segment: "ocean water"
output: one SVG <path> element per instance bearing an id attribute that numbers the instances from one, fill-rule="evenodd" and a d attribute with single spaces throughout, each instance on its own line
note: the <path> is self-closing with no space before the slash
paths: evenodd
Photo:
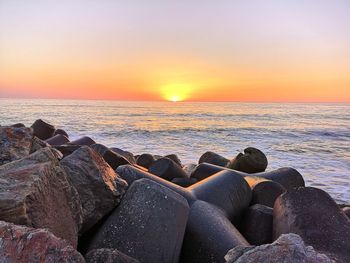
<path id="1" fill-rule="evenodd" d="M 173 153 L 177 154 L 184 164 L 197 162 L 201 154 L 208 150 L 216 152 L 228 158 L 232 158 L 249 145 L 260 149 L 267 155 L 269 163 L 267 170 L 289 166 L 295 168 L 304 176 L 307 185 L 325 189 L 338 203 L 350 203 L 350 104 L 297 104 L 259 103 L 242 103 L 136 102 L 98 101 L 0 99 L 0 125 L 7 125 L 20 122 L 30 126 L 37 118 L 41 118 L 67 131 L 72 139 L 87 135 L 96 141 L 110 147 L 118 147 L 136 154 L 147 153 L 163 155 Z"/>

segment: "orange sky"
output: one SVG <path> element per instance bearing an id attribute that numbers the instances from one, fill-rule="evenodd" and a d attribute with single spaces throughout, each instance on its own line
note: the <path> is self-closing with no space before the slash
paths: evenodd
<path id="1" fill-rule="evenodd" d="M 147 3 L 139 1 L 94 2 L 48 1 L 23 1 L 20 6 L 16 1 L 5 0 L 0 2 L 0 97 L 148 100 L 237 101 L 336 102 L 350 102 L 350 3 L 346 1 L 309 1 L 305 3 L 284 2 L 268 0 L 262 5 L 260 1 L 224 1 L 217 3 L 206 1 L 200 6 L 193 0 L 185 4 L 175 1 Z"/>

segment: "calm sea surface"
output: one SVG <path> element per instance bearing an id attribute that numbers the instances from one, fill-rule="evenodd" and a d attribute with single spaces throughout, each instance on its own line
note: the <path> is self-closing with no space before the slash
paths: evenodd
<path id="1" fill-rule="evenodd" d="M 0 99 L 0 125 L 7 125 L 20 122 L 30 126 L 36 118 L 41 118 L 67 131 L 72 139 L 85 135 L 89 136 L 99 143 L 124 149 L 137 154 L 144 153 L 163 154 L 176 153 L 184 164 L 198 161 L 201 154 L 210 150 L 228 157 L 233 157 L 240 151 L 249 146 L 258 148 L 265 152 L 269 161 L 268 170 L 289 166 L 295 168 L 302 173 L 308 186 L 315 186 L 325 190 L 340 203 L 350 203 L 350 104 L 285 104 L 239 103 L 137 102 L 93 101 Z"/>

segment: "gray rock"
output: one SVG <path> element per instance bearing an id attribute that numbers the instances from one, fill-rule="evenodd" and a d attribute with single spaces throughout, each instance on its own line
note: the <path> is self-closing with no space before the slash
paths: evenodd
<path id="1" fill-rule="evenodd" d="M 244 149 L 244 154 L 240 153 L 232 160 L 229 163 L 227 167 L 236 170 L 248 173 L 254 173 L 263 172 L 267 168 L 268 162 L 266 157 L 264 153 L 261 151 L 257 149 L 252 147 L 247 147 L 249 148 Z"/>
<path id="2" fill-rule="evenodd" d="M 82 213 L 80 200 L 77 192 L 68 179 L 64 170 L 60 165 L 56 157 L 57 152 L 53 151 L 49 148 L 44 148 L 24 158 L 4 165 L 0 167 L 0 219 L 5 221 L 37 228 L 48 228 L 53 234 L 66 240 L 75 248 L 77 244 L 78 232 L 82 222 Z"/>
<path id="3" fill-rule="evenodd" d="M 243 216 L 239 230 L 249 243 L 253 245 L 260 245 L 270 243 L 272 242 L 272 237 L 273 215 L 273 209 L 267 206 L 265 206 L 260 204 L 256 204 L 246 209 Z"/>
<path id="4" fill-rule="evenodd" d="M 250 246 L 246 247 L 242 246 L 238 246 L 230 250 L 225 257 L 226 263 L 298 263 L 333 263 L 326 255 L 318 253 L 313 247 L 305 245 L 301 237 L 295 234 L 286 234 L 280 236 L 278 240 L 273 243 L 259 246 Z"/>
<path id="5" fill-rule="evenodd" d="M 95 144 L 97 143 L 94 140 L 87 136 L 83 136 L 83 137 L 77 139 L 70 142 L 69 144 L 73 145 L 88 146 Z"/>
<path id="6" fill-rule="evenodd" d="M 103 158 L 112 168 L 114 170 L 121 165 L 123 165 L 130 164 L 128 160 L 121 155 L 118 154 L 111 150 L 105 146 L 101 144 L 94 144 L 89 147 L 97 151 Z"/>
<path id="7" fill-rule="evenodd" d="M 171 182 L 180 186 L 184 187 L 188 187 L 198 182 L 199 181 L 195 178 L 175 178 L 171 180 Z"/>
<path id="8" fill-rule="evenodd" d="M 82 255 L 62 239 L 58 238 L 46 229 L 37 229 L 16 225 L 2 221 L 0 221 L 0 262 L 7 263 L 49 263 L 53 262 L 68 263 L 84 263 L 85 261 Z"/>
<path id="9" fill-rule="evenodd" d="M 329 257 L 337 262 L 349 262 L 350 256 L 350 244 L 349 240 L 350 234 L 350 221 L 330 196 L 322 190 L 311 187 L 301 187 L 290 189 L 276 199 L 274 207 L 273 235 L 276 240 L 281 234 L 290 233 L 295 233 L 301 236 L 306 244 L 312 246 L 317 250 L 328 255 Z"/>
<path id="10" fill-rule="evenodd" d="M 41 119 L 38 119 L 33 123 L 31 127 L 33 130 L 34 137 L 35 136 L 39 138 L 39 139 L 44 140 L 51 138 L 54 134 L 55 130 L 55 127 L 52 125 L 46 122 Z"/>
<path id="11" fill-rule="evenodd" d="M 71 154 L 82 146 L 78 145 L 74 145 L 66 144 L 64 145 L 59 145 L 51 146 L 54 148 L 60 151 L 63 155 L 63 157 L 65 157 Z"/>
<path id="12" fill-rule="evenodd" d="M 182 164 L 180 158 L 175 154 L 170 154 L 163 157 L 168 158 L 172 160 L 176 163 L 181 167 L 182 167 Z"/>
<path id="13" fill-rule="evenodd" d="M 186 172 L 187 176 L 187 177 L 191 177 L 192 172 L 196 169 L 197 165 L 198 164 L 191 163 L 189 164 L 187 164 L 183 166 L 183 170 Z"/>
<path id="14" fill-rule="evenodd" d="M 203 163 L 209 163 L 211 164 L 220 166 L 225 167 L 227 166 L 230 160 L 216 153 L 209 151 L 207 151 L 201 156 L 198 163 L 200 164 Z"/>
<path id="15" fill-rule="evenodd" d="M 146 154 L 142 154 L 138 156 L 136 160 L 136 164 L 137 164 L 147 169 L 149 169 L 149 168 L 153 163 L 156 160 L 153 155 L 145 153 Z"/>
<path id="16" fill-rule="evenodd" d="M 132 258 L 121 252 L 116 249 L 100 248 L 102 249 L 98 249 L 92 250 L 85 256 L 86 262 L 87 263 L 139 263 L 139 261 L 133 258 Z"/>
<path id="17" fill-rule="evenodd" d="M 90 244 L 89 250 L 101 248 L 115 248 L 128 255 L 137 259 L 141 262 L 163 263 L 170 262 L 178 262 L 179 258 L 189 210 L 188 204 L 185 198 L 171 190 L 155 182 L 148 179 L 140 179 L 132 184 L 123 198 L 121 203 L 106 220 L 98 231 Z"/>
<path id="18" fill-rule="evenodd" d="M 72 154 L 64 158 L 61 163 L 79 194 L 80 199 L 82 203 L 83 215 L 83 225 L 81 233 L 83 233 L 95 224 L 104 216 L 112 210 L 120 201 L 121 197 L 124 193 L 127 186 L 127 183 L 116 174 L 114 170 L 110 167 L 96 151 L 86 146 L 82 146 Z"/>
<path id="19" fill-rule="evenodd" d="M 30 154 L 33 140 L 33 132 L 31 128 L 23 128 L 9 127 L 3 126 L 5 127 L 0 127 L 0 165 L 22 158 Z"/>
<path id="20" fill-rule="evenodd" d="M 64 135 L 58 134 L 46 140 L 46 144 L 47 143 L 50 145 L 62 145 L 68 143 L 69 141 L 68 137 L 67 137 Z"/>
<path id="21" fill-rule="evenodd" d="M 149 172 L 162 178 L 170 181 L 175 178 L 187 178 L 187 175 L 183 169 L 179 165 L 169 158 L 164 157 L 159 159 L 152 163 L 152 164 L 149 168 Z"/>
<path id="22" fill-rule="evenodd" d="M 276 182 L 270 181 L 262 181 L 264 182 L 260 182 L 253 186 L 252 191 L 252 204 L 260 204 L 272 207 L 274 206 L 274 203 L 278 196 L 279 196 L 287 190 L 280 184 Z"/>
<path id="23" fill-rule="evenodd" d="M 303 177 L 297 170 L 290 167 L 283 167 L 285 168 L 280 168 L 272 171 L 259 173 L 254 174 L 254 176 L 259 177 L 276 182 L 280 184 L 286 189 L 292 189 L 292 188 L 305 186 L 305 183 Z"/>
<path id="24" fill-rule="evenodd" d="M 132 152 L 127 151 L 114 147 L 113 147 L 109 149 L 111 149 L 111 150 L 127 159 L 131 164 L 136 164 L 136 160 L 135 157 Z"/>

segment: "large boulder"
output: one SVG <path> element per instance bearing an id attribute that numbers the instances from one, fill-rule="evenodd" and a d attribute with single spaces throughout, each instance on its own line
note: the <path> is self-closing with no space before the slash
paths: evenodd
<path id="1" fill-rule="evenodd" d="M 254 173 L 263 172 L 267 168 L 268 162 L 266 157 L 264 153 L 258 149 L 251 147 L 247 147 L 249 148 L 244 149 L 244 154 L 240 153 L 232 160 L 229 163 L 227 167 L 236 170 L 248 173 Z"/>
<path id="2" fill-rule="evenodd" d="M 82 205 L 83 215 L 83 224 L 82 233 L 89 229 L 95 224 L 104 216 L 112 210 L 115 206 L 119 204 L 121 197 L 124 193 L 127 186 L 127 183 L 117 175 L 113 169 L 108 165 L 98 153 L 89 147 L 83 146 L 68 156 L 62 159 L 61 163 L 79 194 Z"/>
<path id="3" fill-rule="evenodd" d="M 30 154 L 33 140 L 33 130 L 30 128 L 21 127 L 19 128 L 13 127 L 9 127 L 3 126 L 5 127 L 0 127 L 0 165 L 22 158 Z"/>
<path id="4" fill-rule="evenodd" d="M 83 136 L 83 137 L 77 139 L 70 142 L 69 144 L 76 145 L 85 146 L 89 146 L 97 143 L 91 138 L 87 136 Z"/>
<path id="5" fill-rule="evenodd" d="M 290 233 L 295 233 L 301 236 L 307 245 L 310 245 L 319 251 L 328 255 L 329 257 L 337 262 L 349 262 L 350 256 L 350 244 L 349 240 L 350 234 L 350 221 L 330 196 L 322 190 L 311 187 L 301 187 L 290 189 L 276 199 L 274 207 L 273 232 L 274 239 L 278 238 L 281 234 Z"/>
<path id="6" fill-rule="evenodd" d="M 84 263 L 85 261 L 82 255 L 65 241 L 59 238 L 58 238 L 46 229 L 37 229 L 16 225 L 2 221 L 0 221 L 0 262 L 9 263 L 49 263 L 53 262 L 68 263 Z"/>
<path id="7" fill-rule="evenodd" d="M 100 248 L 102 249 L 96 249 L 92 250 L 88 253 L 85 255 L 86 263 L 139 263 L 139 261 L 133 258 L 132 258 L 121 252 L 116 249 Z"/>
<path id="8" fill-rule="evenodd" d="M 136 160 L 134 155 L 131 152 L 123 150 L 119 148 L 115 147 L 111 147 L 110 149 L 114 152 L 122 156 L 128 160 L 131 164 L 136 164 Z"/>
<path id="9" fill-rule="evenodd" d="M 209 163 L 211 164 L 220 166 L 225 167 L 227 166 L 230 160 L 216 153 L 209 151 L 207 151 L 201 156 L 198 163 L 200 164 L 203 163 Z"/>
<path id="10" fill-rule="evenodd" d="M 39 139 L 44 140 L 51 138 L 54 134 L 55 130 L 56 130 L 54 126 L 46 122 L 41 119 L 38 119 L 33 123 L 31 127 L 33 130 L 34 136 L 38 137 Z"/>
<path id="11" fill-rule="evenodd" d="M 69 141 L 68 137 L 67 137 L 64 135 L 60 134 L 56 134 L 56 135 L 46 140 L 46 144 L 47 143 L 50 145 L 62 145 L 68 143 Z"/>
<path id="12" fill-rule="evenodd" d="M 57 152 L 47 147 L 40 150 L 24 158 L 4 165 L 0 167 L 0 220 L 6 221 L 37 228 L 48 228 L 53 234 L 66 240 L 75 247 L 77 244 L 77 234 L 82 222 L 82 213 L 80 201 L 77 191 L 70 182 L 63 168 L 59 163 L 57 156 Z"/>
<path id="13" fill-rule="evenodd" d="M 90 146 L 90 147 L 99 153 L 108 164 L 115 170 L 118 166 L 123 165 L 130 164 L 128 160 L 121 155 L 118 154 L 111 150 L 107 147 L 101 144 L 94 144 Z"/>
<path id="14" fill-rule="evenodd" d="M 101 248 L 115 248 L 128 255 L 137 259 L 142 262 L 162 263 L 173 262 L 178 262 L 180 255 L 185 229 L 189 212 L 189 207 L 185 198 L 166 187 L 148 179 L 141 179 L 134 182 L 127 191 L 121 203 L 106 220 L 93 238 L 90 244 L 89 250 Z"/>
<path id="15" fill-rule="evenodd" d="M 333 263 L 326 255 L 318 253 L 313 247 L 305 245 L 301 237 L 295 234 L 287 234 L 280 236 L 280 238 L 271 244 L 269 244 L 258 246 L 238 246 L 230 250 L 225 257 L 226 263 L 282 263 Z"/>
<path id="16" fill-rule="evenodd" d="M 149 172 L 162 178 L 170 181 L 175 178 L 186 178 L 188 177 L 186 173 L 182 168 L 182 167 L 169 158 L 164 157 L 159 159 L 152 163 L 152 164 L 149 168 Z"/>

